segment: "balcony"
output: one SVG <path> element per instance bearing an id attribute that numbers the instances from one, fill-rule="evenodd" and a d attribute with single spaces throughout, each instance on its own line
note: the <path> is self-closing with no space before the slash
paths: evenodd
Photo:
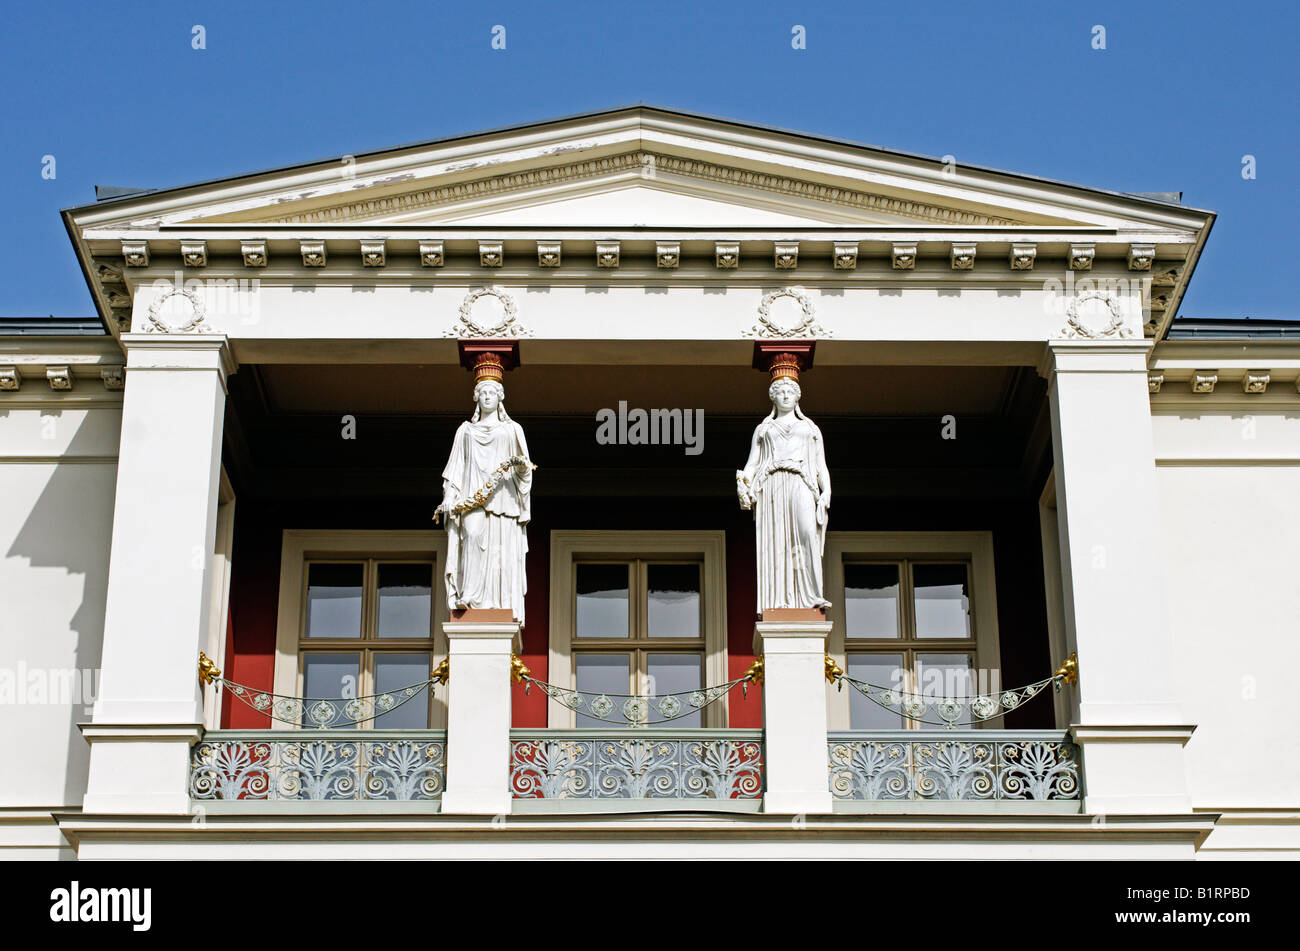
<path id="1" fill-rule="evenodd" d="M 638 807 L 647 809 L 692 808 L 758 811 L 763 789 L 763 732 L 756 730 L 711 730 L 617 729 L 613 730 L 513 730 L 511 736 L 511 791 L 517 811 L 599 811 Z"/>
<path id="2" fill-rule="evenodd" d="M 445 733 L 441 731 L 386 732 L 365 730 L 257 731 L 211 731 L 192 749 L 189 787 L 191 799 L 197 804 L 216 801 L 250 803 L 322 801 L 337 802 L 390 801 L 435 803 L 445 787 Z"/>
<path id="3" fill-rule="evenodd" d="M 509 787 L 515 813 L 693 810 L 759 812 L 764 788 L 764 738 L 761 730 L 679 730 L 657 729 L 553 730 L 511 730 Z M 1079 753 L 1065 730 L 938 730 L 833 732 L 827 739 L 828 782 L 838 813 L 970 813 L 1067 814 L 1081 811 Z M 211 731 L 192 750 L 189 789 L 194 804 L 237 803 L 240 811 L 271 811 L 287 808 L 269 803 L 335 803 L 328 809 L 373 808 L 362 803 L 406 803 L 434 813 L 445 785 L 445 734 L 440 731 Z"/>
<path id="4" fill-rule="evenodd" d="M 1066 731 L 966 729 L 928 732 L 906 731 L 838 732 L 828 735 L 829 782 L 837 812 L 966 812 L 1079 813 L 1080 809 L 1080 774 L 1078 750 Z"/>

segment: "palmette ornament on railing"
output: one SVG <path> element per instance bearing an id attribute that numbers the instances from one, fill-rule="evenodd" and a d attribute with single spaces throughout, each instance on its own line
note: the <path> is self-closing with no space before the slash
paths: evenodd
<path id="1" fill-rule="evenodd" d="M 628 735 L 515 738 L 511 744 L 511 789 L 514 799 L 757 799 L 762 793 L 762 744 L 758 736 L 735 735 L 741 731 L 689 731 L 689 735 L 660 736 Z"/>
<path id="2" fill-rule="evenodd" d="M 448 668 L 445 660 L 431 672 L 427 680 L 381 693 L 353 698 L 302 698 L 251 688 L 223 678 L 220 669 L 200 651 L 199 678 L 203 685 L 214 684 L 256 711 L 277 721 L 297 726 L 308 726 L 318 729 L 342 728 L 373 720 L 397 709 L 422 694 L 427 687 L 431 692 L 435 683 L 447 683 Z"/>
<path id="3" fill-rule="evenodd" d="M 845 682 L 865 697 L 880 706 L 899 713 L 913 721 L 955 729 L 966 724 L 996 719 L 1018 708 L 1053 684 L 1058 691 L 1063 684 L 1077 684 L 1078 667 L 1076 654 L 1072 654 L 1052 676 L 1023 687 L 1008 689 L 995 694 L 966 697 L 934 697 L 867 683 L 848 676 L 837 669 L 832 675 L 829 654 L 827 675 L 840 689 Z"/>
<path id="4" fill-rule="evenodd" d="M 194 748 L 191 759 L 190 794 L 194 800 L 424 800 L 440 798 L 444 784 L 445 741 L 441 737 L 413 739 L 379 734 L 365 739 L 313 735 L 311 739 L 246 737 L 235 734 L 202 741 Z"/>
<path id="5" fill-rule="evenodd" d="M 839 800 L 1014 800 L 1049 801 L 1078 799 L 1079 790 L 1079 760 L 1077 748 L 1062 731 L 968 731 L 915 740 L 898 731 L 893 735 L 863 737 L 852 732 L 831 737 L 828 743 L 829 779 L 832 795 Z"/>

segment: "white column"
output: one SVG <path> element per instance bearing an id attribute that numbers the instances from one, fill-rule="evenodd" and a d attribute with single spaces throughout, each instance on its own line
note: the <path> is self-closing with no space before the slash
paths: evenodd
<path id="1" fill-rule="evenodd" d="M 99 689 L 91 723 L 81 727 L 91 747 L 88 786 L 83 808 L 88 813 L 188 813 L 188 783 L 189 749 L 201 733 L 201 696 L 196 676 L 198 655 L 208 620 L 227 376 L 234 368 L 224 334 L 126 334 L 127 365 Z"/>
<path id="2" fill-rule="evenodd" d="M 829 622 L 759 622 L 755 626 L 755 649 L 763 656 L 764 758 L 765 781 L 764 812 L 788 814 L 831 813 L 832 803 L 828 778 L 825 667 L 826 642 L 832 627 Z"/>
<path id="3" fill-rule="evenodd" d="M 511 724 L 511 653 L 518 643 L 520 626 L 515 622 L 455 622 L 443 624 L 448 646 L 446 787 L 440 804 L 443 813 L 500 815 L 511 812 L 509 731 Z"/>
<path id="4" fill-rule="evenodd" d="M 1052 419 L 1063 597 L 1068 649 L 1078 651 L 1079 682 L 1072 710 L 1072 730 L 1083 752 L 1085 810 L 1093 814 L 1190 812 L 1182 748 L 1194 728 L 1187 724 L 1177 702 L 1173 641 L 1160 574 L 1153 563 L 1162 551 L 1146 364 L 1151 343 L 1131 341 L 1056 341 L 1049 345 L 1043 372 L 1048 379 Z"/>

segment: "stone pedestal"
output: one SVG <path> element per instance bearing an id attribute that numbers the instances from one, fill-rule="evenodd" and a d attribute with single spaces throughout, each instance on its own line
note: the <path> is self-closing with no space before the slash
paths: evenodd
<path id="1" fill-rule="evenodd" d="M 499 815 L 511 812 L 509 731 L 511 724 L 511 654 L 519 645 L 520 625 L 513 621 L 484 620 L 479 617 L 482 612 L 469 611 L 461 615 L 462 619 L 443 625 L 448 642 L 449 676 L 447 687 L 447 740 L 446 785 L 441 804 L 442 813 Z"/>
<path id="2" fill-rule="evenodd" d="M 768 813 L 797 814 L 831 813 L 833 805 L 828 783 L 825 654 L 831 623 L 817 620 L 768 620 L 769 611 L 755 627 L 755 649 L 764 659 L 763 695 L 765 748 L 765 778 L 764 811 Z"/>

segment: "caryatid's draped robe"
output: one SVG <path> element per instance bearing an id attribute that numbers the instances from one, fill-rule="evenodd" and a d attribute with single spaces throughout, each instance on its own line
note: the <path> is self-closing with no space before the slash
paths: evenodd
<path id="1" fill-rule="evenodd" d="M 525 558 L 528 548 L 526 527 L 530 519 L 531 469 L 521 475 L 516 467 L 510 466 L 503 475 L 496 470 L 513 457 L 529 459 L 523 429 L 498 406 L 496 425 L 483 424 L 477 407 L 471 420 L 461 424 L 455 436 L 449 460 L 443 473 L 444 497 L 465 501 L 495 478 L 496 482 L 484 504 L 448 518 L 448 554 L 445 574 L 448 602 L 452 608 L 510 608 L 516 621 L 523 625 L 526 587 Z"/>
<path id="2" fill-rule="evenodd" d="M 818 478 L 825 478 L 826 467 L 822 435 L 818 427 L 797 408 L 783 419 L 774 412 L 762 421 L 755 430 L 750 457 L 741 473 L 753 499 L 757 549 L 758 613 L 772 609 L 824 609 L 830 604 L 824 597 L 822 564 L 827 526 L 826 510 L 818 504 L 823 491 Z"/>

